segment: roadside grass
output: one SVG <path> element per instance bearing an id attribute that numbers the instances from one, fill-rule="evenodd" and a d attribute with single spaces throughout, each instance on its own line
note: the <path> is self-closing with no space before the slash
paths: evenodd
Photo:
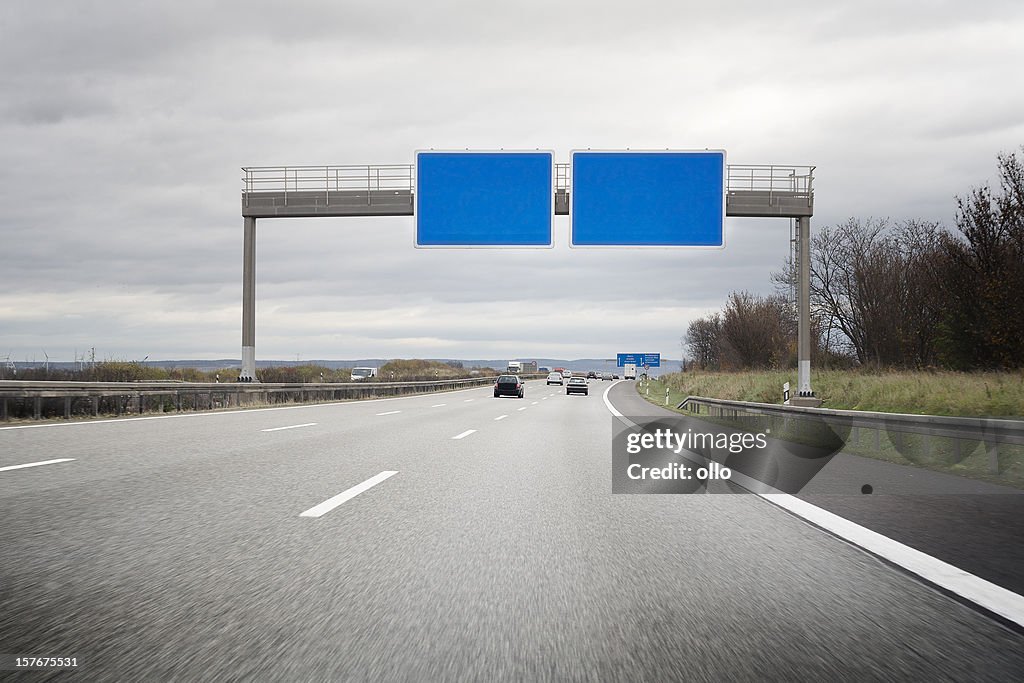
<path id="1" fill-rule="evenodd" d="M 1020 419 L 1024 410 L 1024 372 L 955 373 L 951 372 L 885 372 L 821 371 L 812 375 L 814 389 L 826 408 L 897 413 Z M 923 436 L 862 429 L 849 434 L 843 452 L 899 464 L 918 467 L 1024 489 L 1024 445 L 1000 444 L 998 451 L 998 474 L 992 473 L 989 454 L 984 443 L 933 437 L 925 444 Z M 796 372 L 771 371 L 748 373 L 675 373 L 637 384 L 637 392 L 653 404 L 690 416 L 695 413 L 675 408 L 689 395 L 728 400 L 782 404 L 782 383 L 789 381 L 796 390 Z"/>
<path id="2" fill-rule="evenodd" d="M 963 373 L 944 371 L 823 371 L 813 372 L 812 385 L 824 408 L 949 416 L 1021 418 L 1024 414 L 1024 371 Z M 795 394 L 797 380 L 795 371 L 762 371 L 758 372 L 699 372 L 673 373 L 662 377 L 661 381 L 675 394 L 702 396 L 721 399 L 782 404 L 782 384 L 789 381 Z M 664 386 L 661 390 L 663 402 Z"/>

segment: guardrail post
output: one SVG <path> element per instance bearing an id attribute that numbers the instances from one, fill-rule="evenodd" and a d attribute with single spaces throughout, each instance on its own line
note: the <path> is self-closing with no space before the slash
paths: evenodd
<path id="1" fill-rule="evenodd" d="M 987 448 L 989 472 L 991 474 L 999 474 L 998 443 L 994 438 L 993 440 L 985 442 L 986 448 Z"/>
<path id="2" fill-rule="evenodd" d="M 34 397 L 34 418 L 38 421 L 41 417 L 41 397 Z"/>
<path id="3" fill-rule="evenodd" d="M 99 397 L 94 395 L 91 399 L 92 406 L 92 411 L 93 417 L 98 417 L 99 411 Z"/>
<path id="4" fill-rule="evenodd" d="M 71 396 L 65 396 L 64 403 L 64 419 L 70 419 L 71 415 L 71 404 L 72 400 Z"/>
<path id="5" fill-rule="evenodd" d="M 0 418 L 4 421 L 8 421 L 8 399 L 4 397 L 0 403 Z"/>
<path id="6" fill-rule="evenodd" d="M 875 451 L 878 452 L 881 450 L 881 433 L 882 429 L 877 427 L 874 431 L 875 435 L 874 444 Z"/>

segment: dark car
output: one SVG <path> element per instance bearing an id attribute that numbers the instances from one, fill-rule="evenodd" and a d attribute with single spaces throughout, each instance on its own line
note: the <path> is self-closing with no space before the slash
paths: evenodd
<path id="1" fill-rule="evenodd" d="M 582 377 L 574 377 L 569 379 L 566 388 L 566 394 L 568 395 L 574 393 L 581 393 L 585 395 L 589 395 L 589 387 L 586 379 Z"/>
<path id="2" fill-rule="evenodd" d="M 494 397 L 507 396 L 514 396 L 520 398 L 524 398 L 524 382 L 519 376 L 510 374 L 505 374 L 498 377 L 494 386 Z"/>
<path id="3" fill-rule="evenodd" d="M 597 379 L 597 375 L 596 371 L 588 371 L 586 377 L 588 379 Z"/>

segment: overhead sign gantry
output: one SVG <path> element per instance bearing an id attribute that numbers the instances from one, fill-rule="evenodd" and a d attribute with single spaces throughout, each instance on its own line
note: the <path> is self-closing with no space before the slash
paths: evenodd
<path id="1" fill-rule="evenodd" d="M 371 165 L 244 167 L 242 198 L 244 237 L 242 335 L 242 367 L 239 381 L 255 381 L 255 283 L 256 219 L 290 217 L 415 216 L 415 245 L 428 248 L 477 247 L 500 248 L 551 247 L 551 215 L 572 215 L 571 247 L 724 247 L 724 217 L 787 217 L 797 219 L 799 397 L 814 402 L 810 379 L 809 289 L 809 220 L 813 213 L 813 166 L 726 164 L 724 150 L 672 151 L 574 151 L 569 164 L 554 163 L 551 151 L 429 151 L 418 152 L 415 165 Z"/>

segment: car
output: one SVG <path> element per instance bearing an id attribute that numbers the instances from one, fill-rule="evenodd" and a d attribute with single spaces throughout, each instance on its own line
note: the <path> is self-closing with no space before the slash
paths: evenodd
<path id="1" fill-rule="evenodd" d="M 602 381 L 609 380 L 613 380 L 613 373 L 609 372 L 605 372 L 601 373 L 601 379 Z"/>
<path id="2" fill-rule="evenodd" d="M 562 374 L 559 372 L 550 372 L 547 377 L 546 384 L 549 385 L 554 384 L 563 385 L 564 383 Z"/>
<path id="3" fill-rule="evenodd" d="M 615 373 L 613 373 L 613 379 L 616 380 L 620 379 L 620 378 L 619 374 Z"/>
<path id="4" fill-rule="evenodd" d="M 573 373 L 571 371 L 567 370 L 563 370 L 562 373 L 563 378 L 567 380 L 572 377 L 573 377 Z"/>
<path id="5" fill-rule="evenodd" d="M 588 379 L 597 379 L 597 375 L 596 371 L 588 371 L 586 375 L 587 380 Z"/>
<path id="6" fill-rule="evenodd" d="M 522 398 L 524 397 L 524 382 L 519 376 L 512 374 L 503 374 L 498 377 L 494 385 L 494 398 L 506 395 Z"/>
<path id="7" fill-rule="evenodd" d="M 571 377 L 566 386 L 566 394 L 581 393 L 585 395 L 589 395 L 589 387 L 585 378 L 583 377 Z"/>

